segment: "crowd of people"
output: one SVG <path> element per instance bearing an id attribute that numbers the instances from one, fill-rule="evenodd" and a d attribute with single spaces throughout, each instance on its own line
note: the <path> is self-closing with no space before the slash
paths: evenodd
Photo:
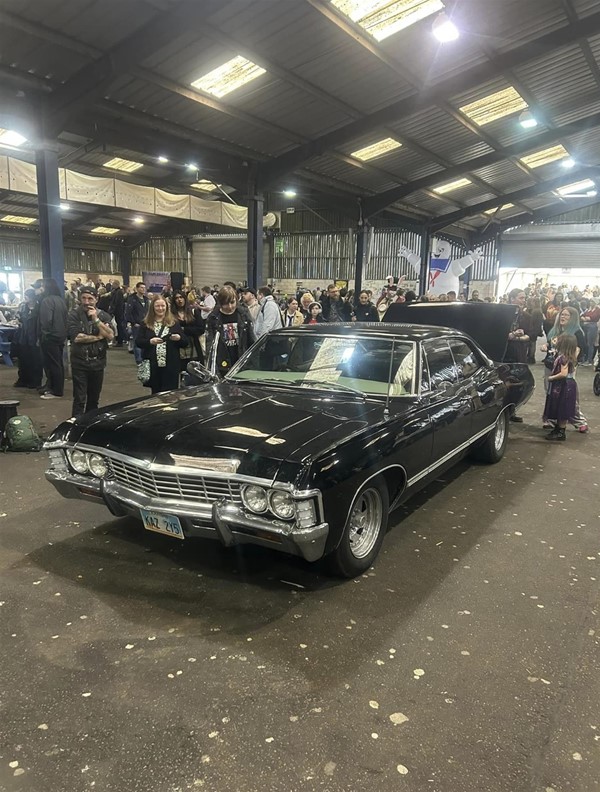
<path id="1" fill-rule="evenodd" d="M 378 293 L 363 289 L 358 295 L 333 283 L 325 289 L 302 289 L 294 295 L 282 295 L 267 284 L 258 290 L 228 281 L 222 286 L 178 289 L 165 288 L 161 294 L 146 294 L 146 285 L 140 281 L 131 289 L 114 280 L 107 283 L 75 280 L 62 291 L 52 279 L 39 279 L 26 292 L 17 314 L 18 330 L 13 341 L 19 364 L 16 387 L 38 389 L 43 400 L 64 397 L 66 346 L 69 341 L 73 389 L 73 416 L 98 406 L 109 347 L 127 347 L 145 376 L 138 376 L 154 393 L 179 387 L 180 377 L 190 361 L 213 360 L 218 374 L 224 375 L 255 340 L 274 329 L 327 322 L 378 322 L 393 302 L 492 302 L 491 298 L 480 299 L 477 289 L 468 296 L 454 293 L 420 296 L 402 286 L 402 279 L 389 276 Z M 597 353 L 600 316 L 600 288 L 572 289 L 545 287 L 538 281 L 523 289 L 514 289 L 498 301 L 515 305 L 515 318 L 507 340 L 505 362 L 535 364 L 538 346 L 544 351 L 545 384 L 548 394 L 554 393 L 554 402 L 546 404 L 544 425 L 554 430 L 551 439 L 564 439 L 564 427 L 569 421 L 582 433 L 589 429 L 580 409 L 575 374 L 577 365 L 592 366 Z M 557 393 L 562 391 L 563 379 L 566 383 L 564 404 L 556 418 Z M 0 308 L 0 323 L 6 321 Z"/>

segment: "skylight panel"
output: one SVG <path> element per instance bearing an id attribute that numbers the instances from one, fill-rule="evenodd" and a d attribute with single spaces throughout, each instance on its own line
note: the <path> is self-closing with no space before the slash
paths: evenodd
<path id="1" fill-rule="evenodd" d="M 129 160 L 122 158 L 116 157 L 103 164 L 103 167 L 111 169 L 130 173 L 135 171 L 144 166 L 143 163 Z"/>
<path id="2" fill-rule="evenodd" d="M 209 180 L 202 179 L 197 182 L 191 184 L 190 186 L 195 189 L 207 192 L 215 191 L 220 186 Z"/>
<path id="3" fill-rule="evenodd" d="M 569 153 L 561 144 L 539 151 L 533 153 L 520 158 L 521 162 L 530 168 L 536 168 L 563 159 L 570 157 Z"/>
<path id="4" fill-rule="evenodd" d="M 508 203 L 501 206 L 490 209 L 484 211 L 484 214 L 488 215 L 492 215 L 498 212 L 502 212 L 503 211 L 514 207 L 514 203 Z"/>
<path id="5" fill-rule="evenodd" d="M 99 226 L 91 229 L 91 233 L 99 234 L 104 235 L 113 235 L 117 234 L 120 230 L 119 228 L 116 228 Z"/>
<path id="6" fill-rule="evenodd" d="M 331 0 L 332 4 L 341 12 L 365 30 L 378 41 L 382 40 L 410 26 L 427 17 L 444 9 L 444 3 L 440 0 Z"/>
<path id="7" fill-rule="evenodd" d="M 575 194 L 579 194 L 586 195 L 594 191 L 596 187 L 595 183 L 590 179 L 585 179 L 559 188 L 555 191 L 562 196 L 567 196 Z"/>
<path id="8" fill-rule="evenodd" d="M 15 131 L 6 129 L 0 128 L 0 145 L 15 147 L 17 147 L 25 143 L 27 139 L 22 135 Z"/>
<path id="9" fill-rule="evenodd" d="M 382 156 L 387 153 L 402 146 L 402 144 L 393 138 L 385 138 L 375 143 L 355 151 L 351 153 L 351 156 L 357 159 L 364 161 L 370 160 Z"/>
<path id="10" fill-rule="evenodd" d="M 191 83 L 192 87 L 199 89 L 220 98 L 226 95 L 262 75 L 266 70 L 241 56 L 237 56 Z"/>
<path id="11" fill-rule="evenodd" d="M 27 217 L 25 216 L 10 215 L 6 215 L 0 218 L 0 222 L 16 224 L 28 225 L 33 224 L 37 222 L 36 218 Z"/>
<path id="12" fill-rule="evenodd" d="M 463 187 L 472 184 L 471 180 L 467 178 L 463 178 L 456 180 L 433 188 L 433 191 L 439 194 L 443 194 Z"/>
<path id="13" fill-rule="evenodd" d="M 529 106 L 513 86 L 507 88 L 459 108 L 460 112 L 466 116 L 479 126 L 483 126 L 496 120 L 523 110 Z"/>

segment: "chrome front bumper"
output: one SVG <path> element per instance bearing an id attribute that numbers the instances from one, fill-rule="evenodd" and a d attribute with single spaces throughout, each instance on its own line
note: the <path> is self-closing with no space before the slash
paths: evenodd
<path id="1" fill-rule="evenodd" d="M 216 539 L 226 546 L 242 544 L 256 544 L 300 556 L 311 563 L 323 556 L 330 526 L 326 522 L 307 528 L 300 528 L 293 523 L 251 515 L 235 504 L 223 498 L 211 504 L 190 505 L 178 500 L 151 497 L 141 494 L 110 480 L 91 479 L 86 476 L 49 470 L 45 474 L 47 479 L 63 497 L 103 502 L 115 516 L 140 516 L 140 509 L 179 516 L 186 537 L 199 537 Z"/>

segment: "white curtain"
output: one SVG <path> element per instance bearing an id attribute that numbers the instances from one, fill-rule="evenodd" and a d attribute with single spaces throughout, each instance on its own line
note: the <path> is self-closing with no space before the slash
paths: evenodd
<path id="1" fill-rule="evenodd" d="M 246 208 L 222 202 L 222 224 L 233 227 L 246 229 L 248 222 L 248 212 Z"/>
<path id="2" fill-rule="evenodd" d="M 191 219 L 211 223 L 222 224 L 222 203 L 219 201 L 207 201 L 195 196 L 191 196 Z"/>
<path id="3" fill-rule="evenodd" d="M 19 192 L 31 194 L 37 194 L 37 185 L 36 168 L 33 164 L 12 158 L 10 158 L 9 165 L 9 174 L 10 178 L 9 183 L 10 189 Z"/>
<path id="4" fill-rule="evenodd" d="M 116 206 L 146 213 L 155 213 L 155 189 L 151 187 L 140 186 L 124 182 L 119 180 L 115 180 L 115 192 Z"/>
<path id="5" fill-rule="evenodd" d="M 163 215 L 185 219 L 190 219 L 190 195 L 179 195 L 171 194 L 156 188 L 155 192 L 156 214 Z"/>
<path id="6" fill-rule="evenodd" d="M 66 173 L 67 199 L 70 200 L 109 206 L 115 206 L 115 192 L 114 179 L 107 177 L 95 177 L 82 174 L 67 170 Z"/>
<path id="7" fill-rule="evenodd" d="M 5 156 L 0 156 L 0 189 L 9 189 L 9 179 L 8 158 Z"/>

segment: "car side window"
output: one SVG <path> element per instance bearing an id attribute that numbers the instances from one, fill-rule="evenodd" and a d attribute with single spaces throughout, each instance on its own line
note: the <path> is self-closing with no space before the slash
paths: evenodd
<path id="1" fill-rule="evenodd" d="M 471 376 L 479 368 L 481 364 L 478 356 L 474 349 L 466 342 L 460 339 L 451 339 L 450 344 L 456 365 L 459 381 Z"/>
<path id="2" fill-rule="evenodd" d="M 441 390 L 445 387 L 444 383 L 452 384 L 456 384 L 457 380 L 457 376 L 455 362 L 447 340 L 445 339 L 438 339 L 424 344 L 424 351 L 426 355 L 429 369 L 429 378 L 431 391 Z"/>

